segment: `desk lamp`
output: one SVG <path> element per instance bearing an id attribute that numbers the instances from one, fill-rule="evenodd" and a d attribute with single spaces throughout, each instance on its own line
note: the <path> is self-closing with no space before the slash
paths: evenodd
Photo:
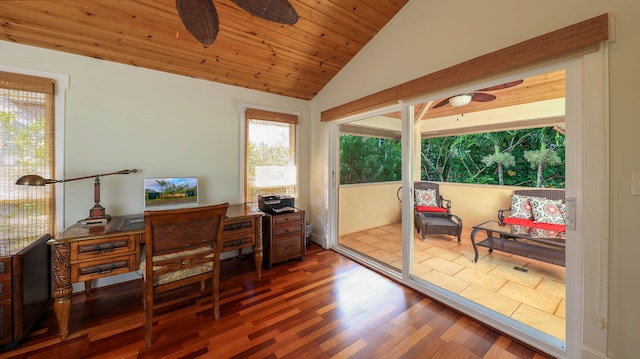
<path id="1" fill-rule="evenodd" d="M 136 173 L 138 169 L 132 169 L 130 170 L 125 170 L 109 173 L 99 174 L 75 178 L 59 180 L 53 179 L 46 179 L 38 175 L 26 175 L 19 178 L 16 182 L 17 185 L 42 186 L 49 184 L 61 183 L 90 178 L 95 178 L 94 189 L 94 206 L 89 210 L 90 216 L 83 220 L 82 223 L 87 224 L 106 224 L 111 217 L 105 213 L 105 208 L 100 205 L 100 177 L 109 175 L 122 174 Z"/>

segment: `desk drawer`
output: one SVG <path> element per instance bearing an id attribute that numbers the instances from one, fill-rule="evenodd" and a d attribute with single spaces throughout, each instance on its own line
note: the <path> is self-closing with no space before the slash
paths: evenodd
<path id="1" fill-rule="evenodd" d="M 11 261 L 10 263 L 11 257 L 4 257 L 0 259 L 0 301 L 5 300 L 11 300 L 12 296 L 12 284 Z"/>
<path id="2" fill-rule="evenodd" d="M 3 300 L 9 299 L 9 301 L 12 297 L 12 292 L 11 288 L 12 284 L 12 279 L 9 277 L 5 277 L 0 280 L 0 301 Z"/>
<path id="3" fill-rule="evenodd" d="M 300 224 L 296 224 L 287 226 L 274 226 L 273 231 L 273 235 L 275 241 L 278 237 L 285 236 L 289 234 L 298 233 L 302 232 L 303 231 L 303 227 L 302 223 L 298 223 Z"/>
<path id="4" fill-rule="evenodd" d="M 137 270 L 138 260 L 134 252 L 132 254 L 106 258 L 99 260 L 88 261 L 72 264 L 71 269 L 71 278 L 72 282 L 78 282 L 125 273 Z"/>
<path id="5" fill-rule="evenodd" d="M 301 257 L 303 256 L 302 247 L 303 240 L 301 235 L 280 239 L 273 242 L 273 263 L 277 262 L 284 261 L 289 259 Z"/>
<path id="6" fill-rule="evenodd" d="M 254 236 L 255 229 L 253 220 L 249 219 L 236 221 L 229 221 L 225 222 L 223 236 L 223 252 L 241 248 L 252 247 L 255 245 Z"/>
<path id="7" fill-rule="evenodd" d="M 226 234 L 230 234 L 236 232 L 251 231 L 253 228 L 253 221 L 251 220 L 243 220 L 241 221 L 225 221 L 224 228 L 224 233 Z"/>
<path id="8" fill-rule="evenodd" d="M 0 344 L 6 344 L 11 342 L 13 338 L 13 332 L 12 334 L 13 325 L 12 304 L 12 300 L 2 300 L 0 303 Z"/>
<path id="9" fill-rule="evenodd" d="M 304 212 L 297 212 L 293 213 L 290 213 L 278 215 L 274 215 L 273 218 L 273 226 L 276 227 L 282 225 L 287 225 L 289 224 L 298 222 L 302 223 L 304 216 Z"/>
<path id="10" fill-rule="evenodd" d="M 11 276 L 11 257 L 3 257 L 1 258 L 0 259 L 0 278 L 6 276 L 10 278 Z"/>
<path id="11" fill-rule="evenodd" d="M 97 239 L 74 242 L 71 245 L 71 262 L 90 260 L 114 256 L 135 252 L 136 236 L 123 236 Z"/>

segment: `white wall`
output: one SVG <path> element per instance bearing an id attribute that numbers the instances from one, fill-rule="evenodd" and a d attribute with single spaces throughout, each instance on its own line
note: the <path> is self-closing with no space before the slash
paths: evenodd
<path id="1" fill-rule="evenodd" d="M 389 24 L 309 103 L 304 101 L 127 66 L 0 41 L 0 65 L 51 72 L 69 75 L 70 83 L 66 104 L 65 178 L 135 167 L 143 170 L 136 175 L 114 176 L 103 179 L 102 202 L 111 215 L 134 213 L 142 211 L 142 178 L 165 175 L 189 175 L 202 177 L 202 200 L 208 202 L 228 201 L 236 204 L 241 198 L 239 103 L 246 103 L 301 113 L 300 195 L 296 203 L 308 212 L 316 233 L 327 233 L 328 175 L 327 125 L 320 123 L 320 112 L 333 107 L 475 57 L 607 12 L 615 17 L 616 41 L 610 45 L 610 185 L 611 225 L 610 272 L 609 355 L 616 358 L 630 358 L 637 355 L 637 325 L 640 321 L 640 308 L 637 304 L 640 294 L 640 270 L 635 264 L 640 253 L 637 224 L 640 213 L 640 197 L 630 195 L 631 172 L 640 171 L 640 142 L 636 138 L 640 131 L 636 107 L 640 76 L 637 66 L 640 50 L 638 39 L 640 32 L 640 2 L 633 0 L 542 0 L 531 2 L 496 0 L 489 2 L 467 2 L 454 6 L 446 2 L 411 0 Z M 89 182 L 67 183 L 65 219 L 67 225 L 85 217 L 91 205 L 92 187 Z M 170 128 L 174 140 L 168 145 L 159 138 Z M 192 134 L 184 131 L 195 126 L 198 130 Z"/>
<path id="2" fill-rule="evenodd" d="M 640 142 L 636 138 L 640 132 L 635 99 L 639 93 L 640 73 L 637 69 L 637 60 L 640 56 L 638 37 L 640 33 L 640 2 L 625 0 L 596 0 L 587 2 L 579 0 L 543 0 L 532 2 L 497 0 L 490 2 L 465 2 L 452 7 L 450 3 L 419 0 L 411 0 L 399 13 L 311 102 L 313 131 L 316 135 L 312 137 L 311 200 L 310 205 L 317 233 L 328 233 L 328 195 L 329 177 L 326 170 L 328 161 L 328 125 L 320 123 L 320 112 L 353 100 L 456 64 L 607 12 L 615 18 L 615 42 L 610 45 L 610 201 L 611 211 L 608 345 L 607 352 L 610 357 L 629 358 L 637 356 L 637 324 L 640 320 L 640 308 L 636 304 L 640 296 L 640 270 L 635 264 L 640 251 L 636 224 L 640 215 L 640 197 L 631 196 L 630 186 L 631 172 L 640 171 Z"/>
<path id="3" fill-rule="evenodd" d="M 66 116 L 56 120 L 65 121 L 64 166 L 64 177 L 69 178 L 134 168 L 140 169 L 137 174 L 104 177 L 101 181 L 101 203 L 111 215 L 140 213 L 143 209 L 143 179 L 147 177 L 166 176 L 199 176 L 201 203 L 228 202 L 233 204 L 242 202 L 240 104 L 246 104 L 299 113 L 300 194 L 295 204 L 304 210 L 308 206 L 309 180 L 309 145 L 310 127 L 309 102 L 261 92 L 73 55 L 0 41 L 0 66 L 63 74 L 69 76 L 69 88 L 66 94 Z M 93 204 L 93 180 L 65 183 L 65 227 L 87 217 Z"/>

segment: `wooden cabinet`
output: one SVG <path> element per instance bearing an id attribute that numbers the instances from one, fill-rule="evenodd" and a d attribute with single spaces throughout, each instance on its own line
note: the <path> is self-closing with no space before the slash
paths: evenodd
<path id="1" fill-rule="evenodd" d="M 297 209 L 293 212 L 285 213 L 275 215 L 265 214 L 263 221 L 263 238 L 264 258 L 265 268 L 270 269 L 274 264 L 292 259 L 302 259 L 306 253 L 305 238 L 305 211 Z"/>
<path id="2" fill-rule="evenodd" d="M 35 240 L 17 240 L 6 243 L 0 243 L 0 345 L 5 350 L 10 349 L 26 336 L 30 328 L 51 302 L 52 281 L 51 276 L 51 253 L 47 241 L 52 238 L 49 234 Z"/>

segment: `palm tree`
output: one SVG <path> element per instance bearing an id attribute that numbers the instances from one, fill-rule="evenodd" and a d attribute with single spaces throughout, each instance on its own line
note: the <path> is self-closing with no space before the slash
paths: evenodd
<path id="1" fill-rule="evenodd" d="M 543 170 L 545 166 L 550 166 L 559 164 L 561 161 L 560 156 L 556 152 L 549 148 L 548 149 L 545 140 L 546 134 L 549 129 L 548 127 L 540 129 L 540 150 L 526 151 L 524 153 L 525 159 L 530 163 L 532 169 L 537 169 L 537 187 L 542 187 L 543 175 Z"/>
<path id="2" fill-rule="evenodd" d="M 506 131 L 504 132 L 495 132 L 487 133 L 483 134 L 485 138 L 489 140 L 493 145 L 494 153 L 489 155 L 483 156 L 481 160 L 486 166 L 491 166 L 495 164 L 497 165 L 499 185 L 504 185 L 504 168 L 510 167 L 516 165 L 515 157 L 510 153 L 501 151 L 500 146 L 501 138 L 501 134 L 508 132 Z"/>

